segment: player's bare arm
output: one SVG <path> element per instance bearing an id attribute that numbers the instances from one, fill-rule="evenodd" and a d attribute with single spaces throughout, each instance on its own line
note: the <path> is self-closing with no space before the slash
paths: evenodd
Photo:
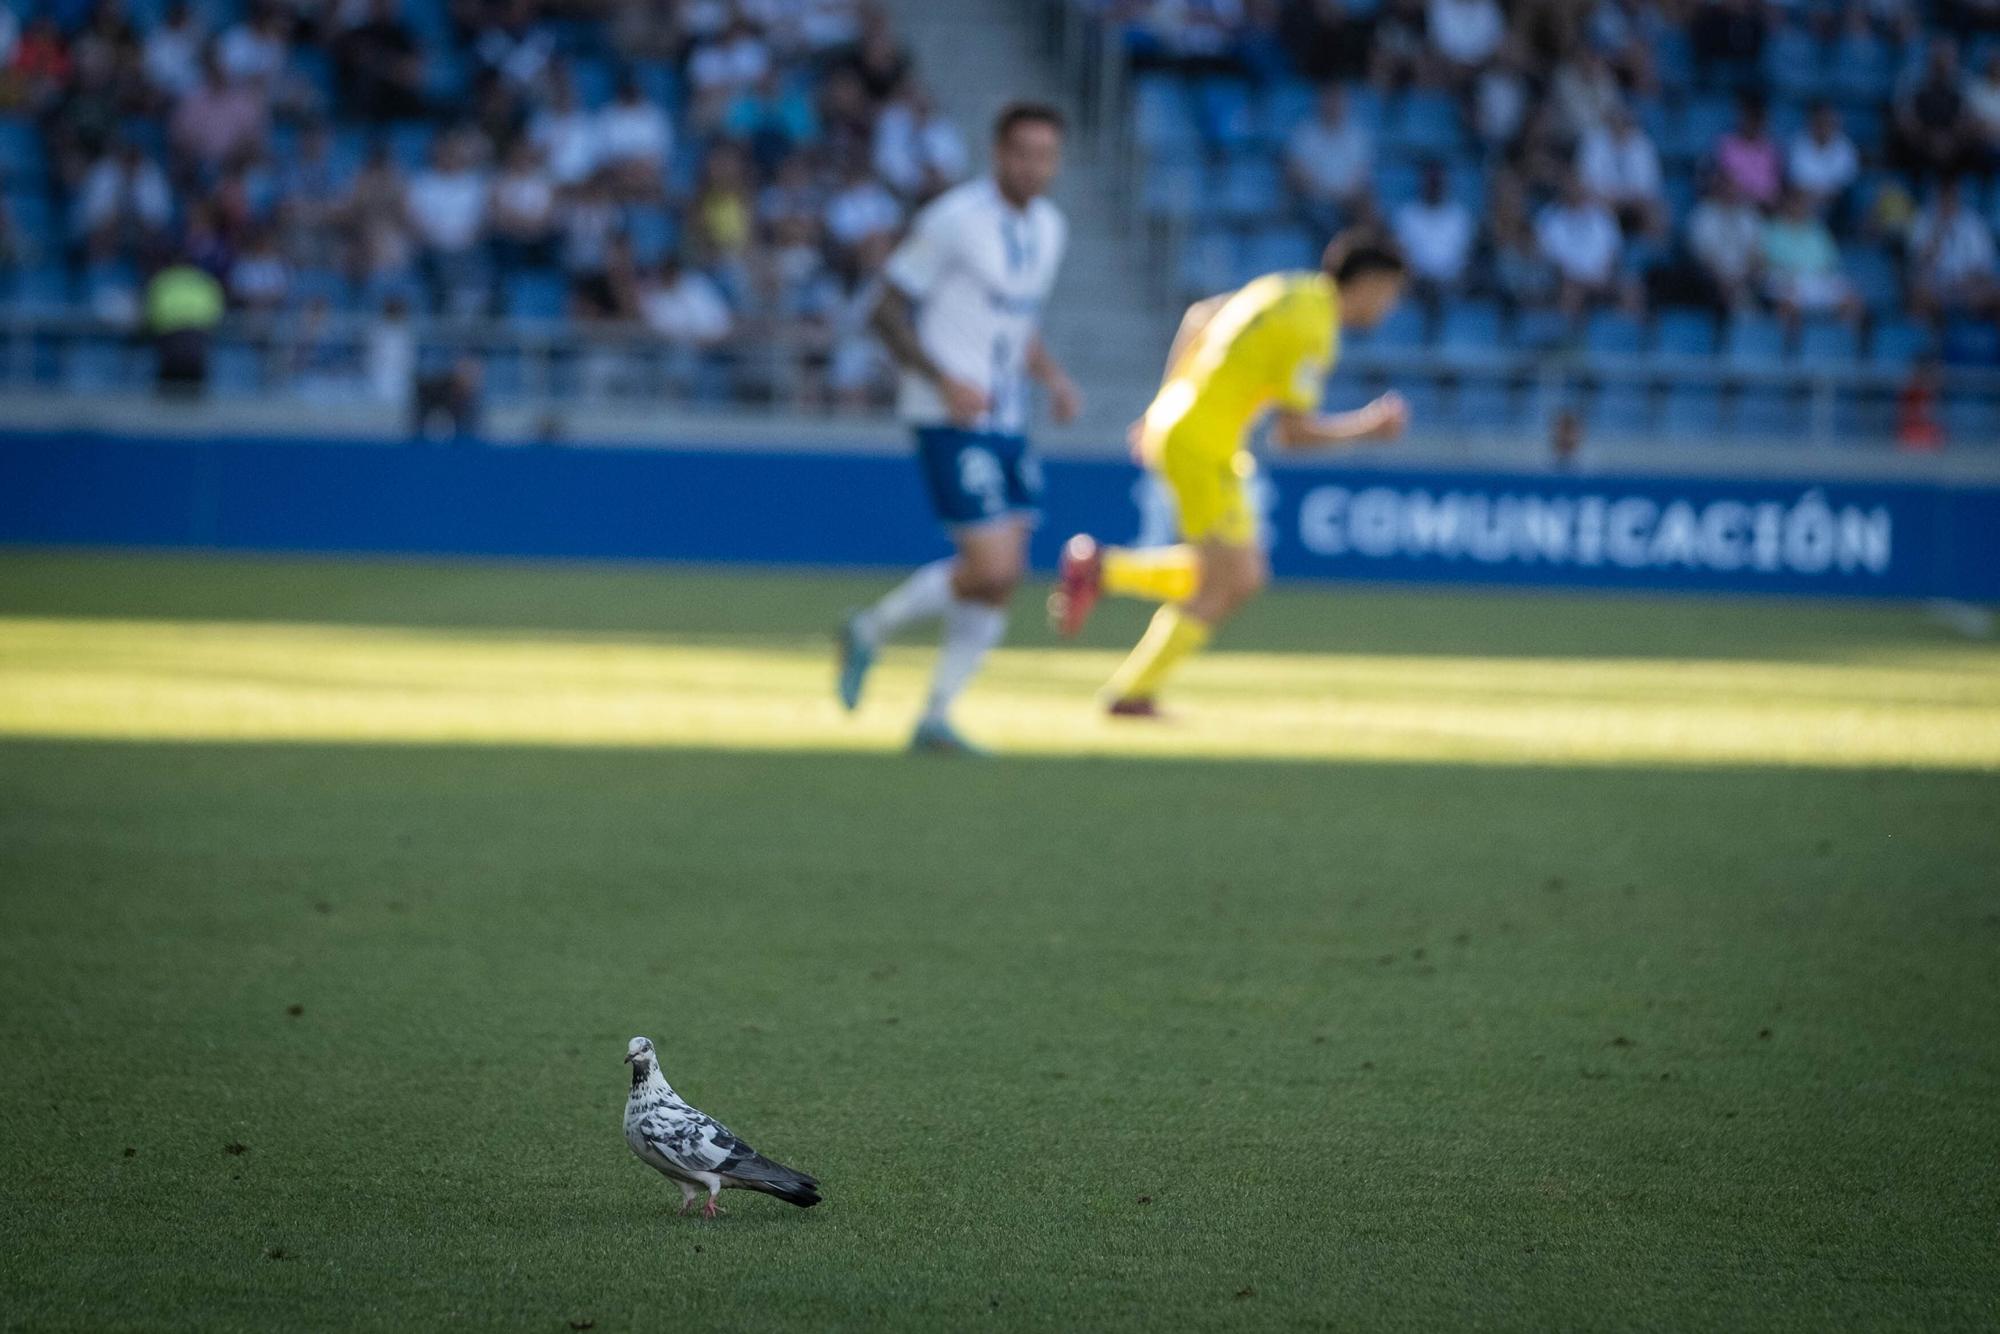
<path id="1" fill-rule="evenodd" d="M 1393 441 L 1402 435 L 1408 424 L 1409 408 L 1402 395 L 1391 390 L 1357 410 L 1335 414 L 1292 411 L 1282 411 L 1277 415 L 1272 432 L 1272 442 L 1286 451 L 1336 450 L 1374 442 Z"/>
<path id="2" fill-rule="evenodd" d="M 1073 422 L 1081 413 L 1083 401 L 1080 389 L 1038 335 L 1029 346 L 1026 358 L 1026 367 L 1031 377 L 1047 391 L 1051 417 L 1059 426 Z"/>
<path id="3" fill-rule="evenodd" d="M 894 360 L 907 370 L 926 379 L 936 386 L 954 423 L 963 426 L 975 423 L 988 407 L 987 395 L 976 387 L 955 379 L 942 371 L 923 348 L 915 326 L 914 310 L 909 297 L 892 285 L 886 285 L 871 315 L 870 325 Z"/>
<path id="4" fill-rule="evenodd" d="M 1224 293 L 1193 303 L 1184 314 L 1170 347 L 1166 362 L 1165 378 L 1171 378 L 1185 356 L 1204 330 L 1233 294 Z"/>

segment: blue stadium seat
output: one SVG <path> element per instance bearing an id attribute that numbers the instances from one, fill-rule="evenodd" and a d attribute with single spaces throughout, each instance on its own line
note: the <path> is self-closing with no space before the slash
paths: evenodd
<path id="1" fill-rule="evenodd" d="M 1494 353 L 1502 348 L 1502 313 L 1497 303 L 1484 300 L 1469 300 L 1452 304 L 1446 308 L 1440 330 L 1440 343 L 1443 348 L 1454 353 Z"/>
<path id="2" fill-rule="evenodd" d="M 1172 158 L 1153 161 L 1147 165 L 1141 185 L 1141 208 L 1147 217 L 1158 219 L 1189 219 L 1205 215 L 1213 207 L 1213 198 L 1207 188 L 1207 172 L 1200 162 L 1191 158 Z"/>
<path id="3" fill-rule="evenodd" d="M 1946 323 L 1941 342 L 1941 353 L 1947 364 L 1982 369 L 2000 366 L 2000 331 L 1992 321 L 1965 317 L 1955 317 Z"/>
<path id="4" fill-rule="evenodd" d="M 1476 220 L 1485 218 L 1489 173 L 1485 166 L 1476 160 L 1461 160 L 1448 167 L 1448 196 L 1467 210 Z"/>
<path id="5" fill-rule="evenodd" d="M 1285 270 L 1316 268 L 1319 246 L 1315 238 L 1302 228 L 1286 225 L 1261 227 L 1245 238 L 1243 249 L 1244 266 L 1256 274 Z"/>
<path id="6" fill-rule="evenodd" d="M 1657 73 L 1666 87 L 1683 88 L 1692 84 L 1694 77 L 1694 55 L 1691 41 L 1685 32 L 1678 29 L 1669 28 L 1653 35 L 1653 54 Z"/>
<path id="7" fill-rule="evenodd" d="M 1717 342 L 1716 323 L 1713 316 L 1703 310 L 1669 309 L 1658 315 L 1655 332 L 1655 350 L 1661 354 L 1678 357 L 1709 356 L 1715 353 Z"/>
<path id="8" fill-rule="evenodd" d="M 1892 319 L 1876 325 L 1870 340 L 1869 359 L 1875 366 L 1886 369 L 1905 369 L 1933 351 L 1934 338 L 1930 330 L 1921 324 L 1904 319 Z"/>
<path id="9" fill-rule="evenodd" d="M 1660 427 L 1665 434 L 1712 441 L 1722 430 L 1722 406 L 1720 394 L 1711 385 L 1669 384 L 1661 404 Z"/>
<path id="10" fill-rule="evenodd" d="M 1236 248 L 1230 235 L 1225 231 L 1212 230 L 1194 233 L 1182 248 L 1176 277 L 1179 291 L 1190 298 L 1212 295 L 1229 289 L 1237 272 Z"/>
<path id="11" fill-rule="evenodd" d="M 1733 425 L 1735 434 L 1763 439 L 1801 439 L 1806 433 L 1807 420 L 1806 405 L 1798 392 L 1780 388 L 1754 386 L 1742 389 L 1736 397 Z"/>
<path id="12" fill-rule="evenodd" d="M 1422 155 L 1444 157 L 1454 154 L 1461 144 L 1462 134 L 1458 106 L 1449 95 L 1425 91 L 1407 92 L 1396 104 L 1387 137 L 1397 148 Z"/>
<path id="13" fill-rule="evenodd" d="M 599 108 L 611 101 L 616 85 L 616 71 L 611 61 L 603 56 L 579 54 L 572 57 L 569 63 L 574 88 L 579 101 L 588 108 Z"/>
<path id="14" fill-rule="evenodd" d="M 1875 103 L 1860 103 L 1843 107 L 1841 117 L 1844 127 L 1865 159 L 1871 159 L 1879 155 L 1884 146 L 1887 120 L 1883 107 Z"/>
<path id="15" fill-rule="evenodd" d="M 547 321 L 561 318 L 567 309 L 568 285 L 563 275 L 553 270 L 524 270 L 507 274 L 504 283 L 504 311 L 509 318 L 518 320 Z"/>
<path id="16" fill-rule="evenodd" d="M 60 212 L 51 196 L 40 188 L 10 194 L 7 200 L 8 216 L 17 235 L 47 251 L 59 247 L 63 229 L 59 220 Z"/>
<path id="17" fill-rule="evenodd" d="M 42 314 L 62 312 L 73 305 L 73 297 L 67 272 L 58 265 L 45 264 L 16 270 L 8 293 L 9 303 L 16 312 Z"/>
<path id="18" fill-rule="evenodd" d="M 1355 346 L 1388 351 L 1406 351 L 1420 349 L 1427 342 L 1426 315 L 1421 306 L 1410 300 L 1399 304 L 1377 329 L 1364 334 L 1350 337 L 1346 340 Z"/>
<path id="19" fill-rule="evenodd" d="M 431 50 L 425 57 L 423 73 L 424 91 L 433 102 L 440 105 L 452 105 L 464 98 L 470 85 L 471 72 L 469 63 L 461 53 L 448 47 Z"/>
<path id="20" fill-rule="evenodd" d="M 1517 431 L 1522 427 L 1523 397 L 1510 383 L 1486 378 L 1473 378 L 1463 382 L 1447 398 L 1444 411 L 1444 421 L 1460 430 L 1478 434 L 1497 434 Z"/>
<path id="21" fill-rule="evenodd" d="M 1597 357 L 1634 357 L 1645 351 L 1647 342 L 1647 330 L 1641 322 L 1615 311 L 1600 311 L 1590 316 L 1584 332 L 1584 347 L 1587 353 Z"/>
<path id="22" fill-rule="evenodd" d="M 213 347 L 210 357 L 209 374 L 209 388 L 219 396 L 253 396 L 265 390 L 265 358 L 260 349 L 246 344 L 223 342 Z"/>
<path id="23" fill-rule="evenodd" d="M 1802 329 L 1798 349 L 1798 358 L 1802 366 L 1817 370 L 1846 368 L 1857 362 L 1860 356 L 1860 341 L 1854 326 L 1846 322 L 1833 319 L 1814 319 L 1807 322 Z"/>
<path id="24" fill-rule="evenodd" d="M 46 170 L 45 156 L 40 133 L 32 121 L 14 116 L 0 117 L 0 176 L 12 183 L 38 177 Z"/>
<path id="25" fill-rule="evenodd" d="M 1215 77 L 1201 80 L 1195 87 L 1194 101 L 1198 125 L 1204 140 L 1216 148 L 1226 150 L 1248 145 L 1255 141 L 1257 129 L 1250 86 L 1242 79 Z"/>
<path id="26" fill-rule="evenodd" d="M 1296 126 L 1314 115 L 1317 93 L 1310 84 L 1295 78 L 1276 81 L 1266 88 L 1255 109 L 1256 138 L 1268 145 L 1275 146 L 1283 144 Z"/>
<path id="27" fill-rule="evenodd" d="M 1377 204 L 1384 214 L 1392 216 L 1397 208 L 1418 199 L 1421 191 L 1422 169 L 1412 161 L 1390 160 L 1380 164 L 1375 171 L 1374 193 Z"/>
<path id="28" fill-rule="evenodd" d="M 1734 126 L 1738 112 L 1732 98 L 1715 94 L 1699 94 L 1689 101 L 1668 141 L 1659 146 L 1664 157 L 1685 162 L 1700 161 L 1711 152 L 1717 139 Z"/>
<path id="29" fill-rule="evenodd" d="M 1842 267 L 1854 287 L 1857 296 L 1870 310 L 1888 310 L 1900 305 L 1903 285 L 1900 270 L 1895 260 L 1884 251 L 1874 246 L 1856 245 L 1845 249 L 1842 258 Z"/>
<path id="30" fill-rule="evenodd" d="M 1879 102 L 1891 96 L 1896 75 L 1895 54 L 1887 45 L 1870 33 L 1840 37 L 1830 54 L 1828 83 L 1831 92 L 1844 100 L 1859 104 Z"/>
<path id="31" fill-rule="evenodd" d="M 1538 350 L 1554 349 L 1566 345 L 1573 338 L 1575 331 L 1567 317 L 1555 309 L 1532 308 L 1521 312 L 1516 320 L 1513 342 L 1520 347 Z"/>
<path id="32" fill-rule="evenodd" d="M 1613 436 L 1635 436 L 1647 434 L 1653 427 L 1652 391 L 1645 384 L 1621 381 L 1606 384 L 1593 396 L 1583 415 L 1590 432 Z"/>
<path id="33" fill-rule="evenodd" d="M 1765 79 L 1782 97 L 1794 102 L 1815 97 L 1826 79 L 1826 50 L 1812 34 L 1794 23 L 1783 23 L 1767 36 L 1763 57 Z"/>
<path id="34" fill-rule="evenodd" d="M 1279 211 L 1285 198 L 1285 185 L 1276 161 L 1268 154 L 1257 153 L 1235 157 L 1225 164 L 1220 174 L 1216 203 L 1222 216 L 1237 223 L 1245 223 L 1271 216 Z"/>
<path id="35" fill-rule="evenodd" d="M 631 66 L 633 75 L 648 98 L 673 113 L 679 110 L 683 101 L 683 91 L 679 76 L 673 66 L 663 61 L 640 61 Z"/>
<path id="36" fill-rule="evenodd" d="M 1346 91 L 1347 114 L 1349 118 L 1379 134 L 1384 130 L 1387 119 L 1387 107 L 1380 93 L 1371 86 L 1365 84 L 1348 87 Z"/>
<path id="37" fill-rule="evenodd" d="M 293 48 L 288 66 L 293 76 L 313 92 L 322 105 L 332 106 L 337 92 L 331 55 L 326 50 L 300 45 Z"/>
<path id="38" fill-rule="evenodd" d="M 679 226 L 675 216 L 659 206 L 635 206 L 626 215 L 626 227 L 636 260 L 643 265 L 655 264 L 665 255 L 678 250 L 680 242 Z"/>
<path id="39" fill-rule="evenodd" d="M 1136 81 L 1133 91 L 1133 129 L 1137 145 L 1150 155 L 1171 153 L 1182 156 L 1191 155 L 1199 147 L 1200 137 L 1188 97 L 1180 81 L 1169 76 L 1151 75 Z"/>
<path id="40" fill-rule="evenodd" d="M 1724 358 L 1731 364 L 1739 367 L 1763 365 L 1780 362 L 1785 356 L 1787 342 L 1784 327 L 1773 317 L 1753 312 L 1738 312 L 1728 321 L 1723 349 Z"/>
<path id="41" fill-rule="evenodd" d="M 79 393 L 100 393 L 129 387 L 135 378 L 128 363 L 127 350 L 112 342 L 88 340 L 76 344 L 70 348 L 62 369 L 62 381 L 64 389 Z"/>
<path id="42" fill-rule="evenodd" d="M 1946 399 L 1942 411 L 1946 432 L 1951 441 L 1966 444 L 1990 445 L 2000 438 L 2000 400 L 1988 393 L 1954 395 Z"/>
<path id="43" fill-rule="evenodd" d="M 390 125 L 386 134 L 386 142 L 393 160 L 403 173 L 411 174 L 421 170 L 428 164 L 432 145 L 436 136 L 436 129 L 431 123 L 418 121 L 399 121 Z"/>

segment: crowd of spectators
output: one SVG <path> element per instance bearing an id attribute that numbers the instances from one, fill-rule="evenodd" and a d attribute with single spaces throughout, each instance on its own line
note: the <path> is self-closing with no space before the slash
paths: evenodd
<path id="1" fill-rule="evenodd" d="M 309 331 L 344 311 L 468 317 L 561 318 L 643 331 L 696 355 L 742 332 L 811 344 L 825 395 L 845 403 L 880 398 L 888 370 L 865 330 L 866 291 L 910 212 L 968 172 L 967 144 L 920 83 L 882 8 L 871 0 L 165 0 L 46 0 L 22 19 L 0 7 L 0 269 L 59 274 L 67 294 L 107 321 L 143 321 L 157 277 L 207 275 L 232 311 L 249 318 L 295 313 Z"/>
<path id="2" fill-rule="evenodd" d="M 1794 333 L 1806 321 L 1916 320 L 1933 327 L 2000 316 L 1991 207 L 2000 211 L 2000 0 L 1828 0 L 1106 0 L 1099 11 L 1118 24 L 1139 75 L 1180 74 L 1188 87 L 1234 80 L 1262 88 L 1311 81 L 1318 89 L 1282 138 L 1283 198 L 1272 202 L 1318 234 L 1348 222 L 1374 221 L 1400 238 L 1428 301 L 1484 297 L 1570 323 L 1606 307 L 1636 317 L 1696 300 L 1721 313 L 1764 312 Z M 1414 187 L 1384 197 L 1385 166 L 1414 166 Z M 1850 272 L 1855 255 L 1889 267 L 1887 291 L 1880 271 Z M 1237 131 L 1224 116 L 1210 128 L 1226 140 Z M 1672 154 L 1659 142 L 1669 124 L 1677 131 Z M 1686 148 L 1683 123 L 1705 138 Z M 1704 131 L 1700 115 L 1729 117 Z"/>

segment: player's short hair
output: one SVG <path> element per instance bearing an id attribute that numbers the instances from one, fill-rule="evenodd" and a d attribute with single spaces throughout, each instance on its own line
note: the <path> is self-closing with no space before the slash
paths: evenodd
<path id="1" fill-rule="evenodd" d="M 1043 124 L 1049 126 L 1059 135 L 1066 134 L 1067 120 L 1061 110 L 1049 103 L 1017 99 L 1004 105 L 995 118 L 993 128 L 993 139 L 997 143 L 1006 141 L 1017 127 L 1027 124 Z"/>
<path id="2" fill-rule="evenodd" d="M 1321 266 L 1339 285 L 1377 272 L 1400 276 L 1407 272 L 1407 263 L 1399 247 L 1385 235 L 1374 230 L 1357 228 L 1336 235 L 1325 247 Z"/>

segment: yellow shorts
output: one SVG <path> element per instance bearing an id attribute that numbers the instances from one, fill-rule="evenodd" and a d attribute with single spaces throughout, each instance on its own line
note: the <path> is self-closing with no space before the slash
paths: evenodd
<path id="1" fill-rule="evenodd" d="M 1156 468 L 1177 499 L 1180 531 L 1187 542 L 1210 540 L 1246 547 L 1258 544 L 1259 522 L 1252 486 L 1257 470 L 1253 456 L 1241 448 L 1240 435 L 1233 434 L 1224 447 L 1224 441 L 1194 438 L 1184 428 L 1168 434 L 1158 451 Z"/>

